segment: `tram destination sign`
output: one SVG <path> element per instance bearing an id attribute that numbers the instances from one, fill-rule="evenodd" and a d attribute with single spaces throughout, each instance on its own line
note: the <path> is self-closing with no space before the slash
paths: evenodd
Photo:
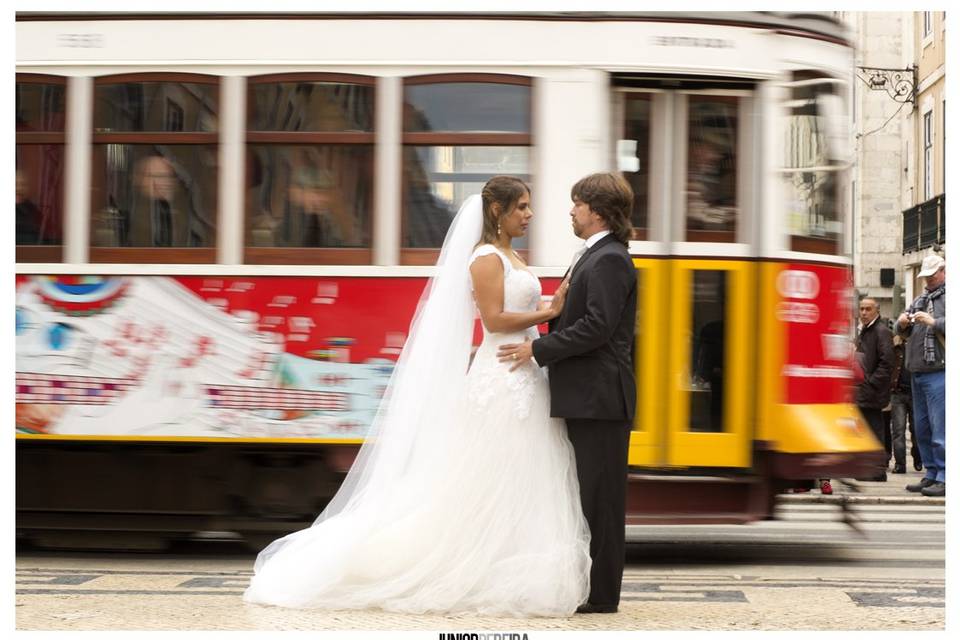
<path id="1" fill-rule="evenodd" d="M 652 45 L 666 47 L 686 47 L 716 49 L 730 49 L 735 48 L 735 43 L 733 40 L 718 38 L 679 36 L 652 36 L 650 40 Z"/>

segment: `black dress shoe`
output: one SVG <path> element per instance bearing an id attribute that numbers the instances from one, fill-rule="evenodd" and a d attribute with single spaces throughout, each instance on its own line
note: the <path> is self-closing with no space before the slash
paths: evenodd
<path id="1" fill-rule="evenodd" d="M 882 473 L 872 478 L 871 480 L 875 482 L 886 482 L 887 480 L 887 476 L 886 471 L 883 471 Z"/>
<path id="2" fill-rule="evenodd" d="M 904 464 L 896 464 L 893 469 L 892 473 L 897 474 L 903 474 L 906 472 Z"/>
<path id="3" fill-rule="evenodd" d="M 916 471 L 921 471 L 923 468 L 922 461 L 918 460 L 914 460 L 913 466 Z"/>
<path id="4" fill-rule="evenodd" d="M 934 482 L 920 491 L 922 495 L 930 497 L 945 497 L 945 482 Z"/>
<path id="5" fill-rule="evenodd" d="M 914 484 L 910 484 L 906 486 L 906 490 L 911 492 L 918 493 L 935 483 L 935 480 L 924 477 L 919 482 Z"/>
<path id="6" fill-rule="evenodd" d="M 577 607 L 576 613 L 586 614 L 597 613 L 617 613 L 618 609 L 617 605 L 602 605 L 590 603 L 589 602 Z"/>

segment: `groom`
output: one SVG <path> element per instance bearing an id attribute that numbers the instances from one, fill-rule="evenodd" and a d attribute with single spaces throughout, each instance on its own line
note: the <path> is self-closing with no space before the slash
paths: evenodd
<path id="1" fill-rule="evenodd" d="M 530 358 L 549 369 L 552 416 L 565 418 L 570 440 L 575 452 L 582 507 L 591 532 L 591 588 L 588 601 L 577 610 L 581 613 L 616 613 L 619 601 L 625 557 L 625 500 L 629 436 L 635 411 L 636 395 L 632 358 L 637 298 L 637 275 L 627 250 L 633 194 L 629 184 L 617 173 L 596 173 L 579 180 L 570 191 L 574 205 L 570 213 L 574 233 L 585 241 L 560 287 L 569 287 L 561 315 L 549 324 L 550 333 L 530 343 L 501 345 L 498 354 L 500 361 L 521 363 Z"/>

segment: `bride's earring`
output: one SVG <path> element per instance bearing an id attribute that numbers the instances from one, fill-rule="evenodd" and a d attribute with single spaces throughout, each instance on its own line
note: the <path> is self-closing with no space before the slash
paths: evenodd
<path id="1" fill-rule="evenodd" d="M 501 226 L 499 222 L 498 221 L 497 233 L 498 239 L 501 235 Z"/>

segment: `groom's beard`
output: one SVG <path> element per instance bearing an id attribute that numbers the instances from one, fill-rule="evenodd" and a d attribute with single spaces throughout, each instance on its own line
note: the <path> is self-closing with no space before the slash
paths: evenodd
<path id="1" fill-rule="evenodd" d="M 576 236 L 583 239 L 582 231 L 582 227 L 573 219 L 572 224 L 573 231 Z"/>

